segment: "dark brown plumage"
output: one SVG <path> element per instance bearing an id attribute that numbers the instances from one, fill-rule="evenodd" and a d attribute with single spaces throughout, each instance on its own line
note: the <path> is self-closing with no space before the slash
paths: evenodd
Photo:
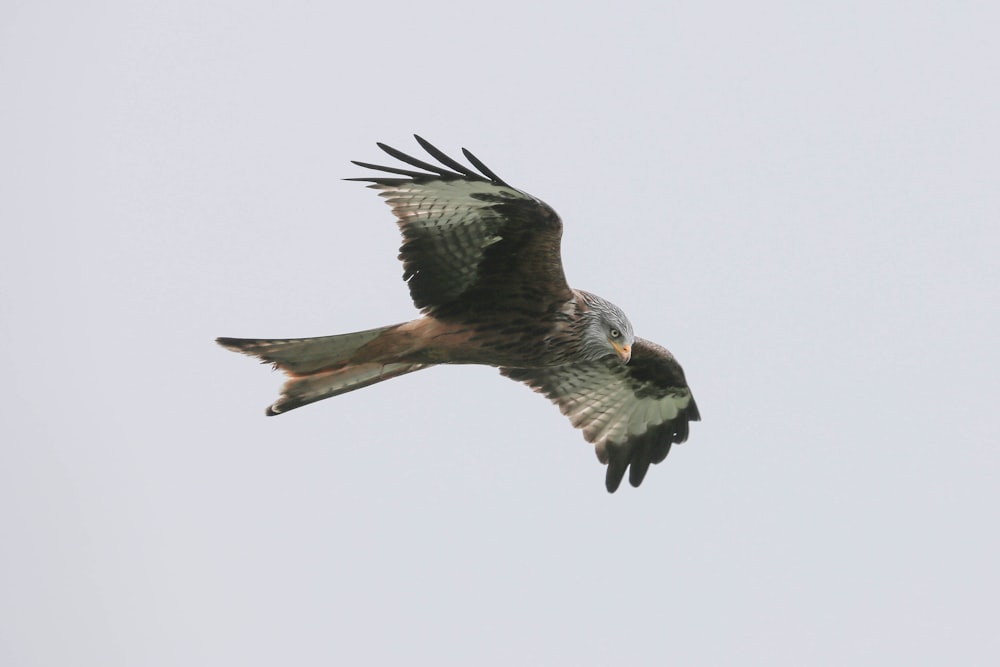
<path id="1" fill-rule="evenodd" d="M 634 336 L 631 323 L 620 309 L 600 297 L 570 288 L 563 273 L 560 251 L 562 222 L 547 204 L 508 185 L 466 149 L 463 153 L 479 173 L 451 158 L 418 136 L 418 143 L 443 166 L 427 163 L 383 144 L 377 145 L 408 168 L 356 162 L 359 166 L 389 174 L 350 179 L 369 182 L 392 207 L 403 237 L 400 255 L 412 299 L 424 316 L 412 321 L 361 332 L 316 338 L 275 340 L 218 338 L 221 345 L 274 364 L 289 375 L 280 399 L 267 409 L 271 415 L 441 363 L 471 363 L 498 366 L 504 375 L 527 384 L 552 399 L 595 446 L 600 460 L 608 465 L 606 487 L 613 493 L 629 469 L 629 483 L 638 487 L 651 464 L 664 460 L 672 445 L 687 439 L 689 422 L 701 419 L 679 363 L 664 348 Z"/>

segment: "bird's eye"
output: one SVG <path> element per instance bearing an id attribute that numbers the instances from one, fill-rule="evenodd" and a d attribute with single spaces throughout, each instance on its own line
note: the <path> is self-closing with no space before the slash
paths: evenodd
<path id="1" fill-rule="evenodd" d="M 610 333 L 610 337 L 616 339 L 622 336 L 618 329 L 612 328 L 609 333 Z"/>

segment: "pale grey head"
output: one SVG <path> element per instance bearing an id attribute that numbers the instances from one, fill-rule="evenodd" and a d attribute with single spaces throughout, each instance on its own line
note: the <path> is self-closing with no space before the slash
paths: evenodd
<path id="1" fill-rule="evenodd" d="M 633 327 L 626 315 L 618 306 L 596 295 L 581 290 L 577 290 L 587 307 L 583 314 L 583 353 L 586 359 L 595 360 L 613 354 L 618 356 L 625 364 L 629 361 L 635 337 Z"/>

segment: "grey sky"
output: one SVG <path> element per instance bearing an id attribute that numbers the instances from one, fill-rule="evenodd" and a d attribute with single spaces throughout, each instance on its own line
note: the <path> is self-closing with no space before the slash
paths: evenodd
<path id="1" fill-rule="evenodd" d="M 571 3 L 407 3 L 199 3 L 9 3 L 0 13 L 0 279 L 0 327 L 5 373 L 0 453 L 0 663 L 5 665 L 542 664 L 988 664 L 1000 658 L 996 621 L 1000 558 L 998 473 L 1000 172 L 999 10 L 986 3 L 617 3 L 596 12 Z M 684 365 L 705 419 L 643 483 L 609 496 L 591 447 L 547 401 L 485 367 L 437 368 L 267 419 L 281 377 L 213 344 L 214 336 L 308 336 L 363 329 L 414 317 L 395 254 L 399 239 L 389 211 L 374 193 L 340 179 L 361 174 L 348 160 L 383 161 L 375 140 L 412 150 L 416 131 L 450 153 L 466 145 L 510 183 L 549 202 L 565 219 L 564 260 L 571 284 L 611 299 L 627 312 L 639 335 L 669 346 Z"/>

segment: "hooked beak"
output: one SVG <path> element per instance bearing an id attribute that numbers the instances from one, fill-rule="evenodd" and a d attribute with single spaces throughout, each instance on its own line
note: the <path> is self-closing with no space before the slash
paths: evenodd
<path id="1" fill-rule="evenodd" d="M 622 359 L 623 363 L 628 363 L 630 359 L 631 355 L 631 345 L 620 345 L 611 340 L 611 342 L 613 347 L 620 358 Z"/>

